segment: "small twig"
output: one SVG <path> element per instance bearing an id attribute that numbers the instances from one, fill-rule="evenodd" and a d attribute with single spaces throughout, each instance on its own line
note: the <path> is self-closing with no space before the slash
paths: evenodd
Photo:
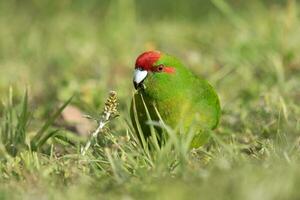
<path id="1" fill-rule="evenodd" d="M 107 123 L 112 119 L 118 116 L 117 105 L 118 107 L 117 98 L 117 93 L 114 91 L 110 91 L 109 96 L 106 101 L 105 104 L 105 106 L 101 116 L 99 120 L 93 118 L 89 116 L 90 119 L 93 119 L 97 121 L 98 125 L 98 126 L 93 133 L 92 131 L 90 138 L 86 144 L 84 148 L 81 149 L 81 154 L 84 156 L 90 147 L 92 142 L 96 137 L 97 139 L 98 134 L 104 131 L 104 128 Z"/>

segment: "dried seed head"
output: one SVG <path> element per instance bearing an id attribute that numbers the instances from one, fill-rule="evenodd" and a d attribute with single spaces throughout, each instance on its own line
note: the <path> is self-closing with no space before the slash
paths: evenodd
<path id="1" fill-rule="evenodd" d="M 114 91 L 110 91 L 109 96 L 106 101 L 105 104 L 104 109 L 101 115 L 99 120 L 97 120 L 98 124 L 98 126 L 95 130 L 95 131 L 90 134 L 91 136 L 84 148 L 82 148 L 81 154 L 84 155 L 85 155 L 88 149 L 90 148 L 92 139 L 97 138 L 99 133 L 105 133 L 105 131 L 108 131 L 105 126 L 110 120 L 110 119 L 114 118 L 118 116 L 117 105 L 118 107 L 117 97 L 117 93 Z M 106 153 L 109 153 L 109 149 L 105 149 Z M 93 119 L 95 119 L 92 117 L 88 117 Z"/>
<path id="2" fill-rule="evenodd" d="M 117 115 L 118 112 L 117 109 L 118 104 L 117 99 L 117 93 L 114 91 L 110 91 L 109 96 L 106 101 L 105 104 L 104 110 L 104 114 L 110 113 L 111 116 L 113 116 Z"/>

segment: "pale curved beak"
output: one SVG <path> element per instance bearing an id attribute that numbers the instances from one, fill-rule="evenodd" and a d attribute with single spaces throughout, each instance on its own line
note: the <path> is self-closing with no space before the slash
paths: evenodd
<path id="1" fill-rule="evenodd" d="M 144 80 L 147 76 L 148 72 L 145 70 L 139 69 L 135 69 L 134 72 L 133 78 L 133 82 L 135 89 L 138 89 L 142 84 Z"/>

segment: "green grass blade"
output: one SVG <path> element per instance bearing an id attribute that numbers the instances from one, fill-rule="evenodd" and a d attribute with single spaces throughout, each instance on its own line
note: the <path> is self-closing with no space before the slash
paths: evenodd
<path id="1" fill-rule="evenodd" d="M 33 138 L 31 141 L 31 148 L 32 150 L 36 150 L 37 148 L 37 143 L 43 136 L 47 130 L 59 116 L 61 113 L 70 102 L 72 101 L 73 97 L 73 96 L 70 98 L 56 111 L 45 123 Z"/>
<path id="2" fill-rule="evenodd" d="M 14 137 L 15 142 L 19 145 L 25 145 L 26 131 L 27 127 L 29 123 L 31 113 L 28 110 L 28 93 L 26 89 L 26 91 L 23 100 L 22 105 L 22 109 L 21 113 L 17 116 L 17 124 L 15 134 L 15 139 Z"/>
<path id="3" fill-rule="evenodd" d="M 160 147 L 158 141 L 157 134 L 154 128 L 153 124 L 151 124 L 152 120 L 148 109 L 146 104 L 142 95 L 141 94 L 141 99 L 146 112 L 147 118 L 150 123 L 149 126 L 150 126 L 151 138 L 152 143 L 156 150 L 160 150 Z"/>
<path id="4" fill-rule="evenodd" d="M 47 141 L 48 139 L 56 135 L 59 131 L 60 130 L 53 130 L 55 131 L 51 131 L 47 133 L 37 142 L 36 147 L 38 149 L 42 147 Z"/>

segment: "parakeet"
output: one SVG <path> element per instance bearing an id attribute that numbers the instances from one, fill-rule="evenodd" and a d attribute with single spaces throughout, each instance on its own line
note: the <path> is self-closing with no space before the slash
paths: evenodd
<path id="1" fill-rule="evenodd" d="M 136 92 L 133 97 L 131 104 L 131 109 L 130 113 L 133 126 L 136 131 L 141 131 L 145 138 L 150 137 L 149 115 L 152 121 L 159 121 L 161 118 L 165 124 L 173 129 L 180 129 L 184 132 L 188 132 L 190 127 L 194 127 L 195 134 L 190 147 L 198 147 L 205 143 L 208 131 L 216 128 L 219 122 L 221 111 L 219 99 L 213 87 L 205 80 L 196 75 L 176 58 L 170 55 L 157 51 L 147 51 L 138 56 L 135 63 L 133 82 Z"/>

